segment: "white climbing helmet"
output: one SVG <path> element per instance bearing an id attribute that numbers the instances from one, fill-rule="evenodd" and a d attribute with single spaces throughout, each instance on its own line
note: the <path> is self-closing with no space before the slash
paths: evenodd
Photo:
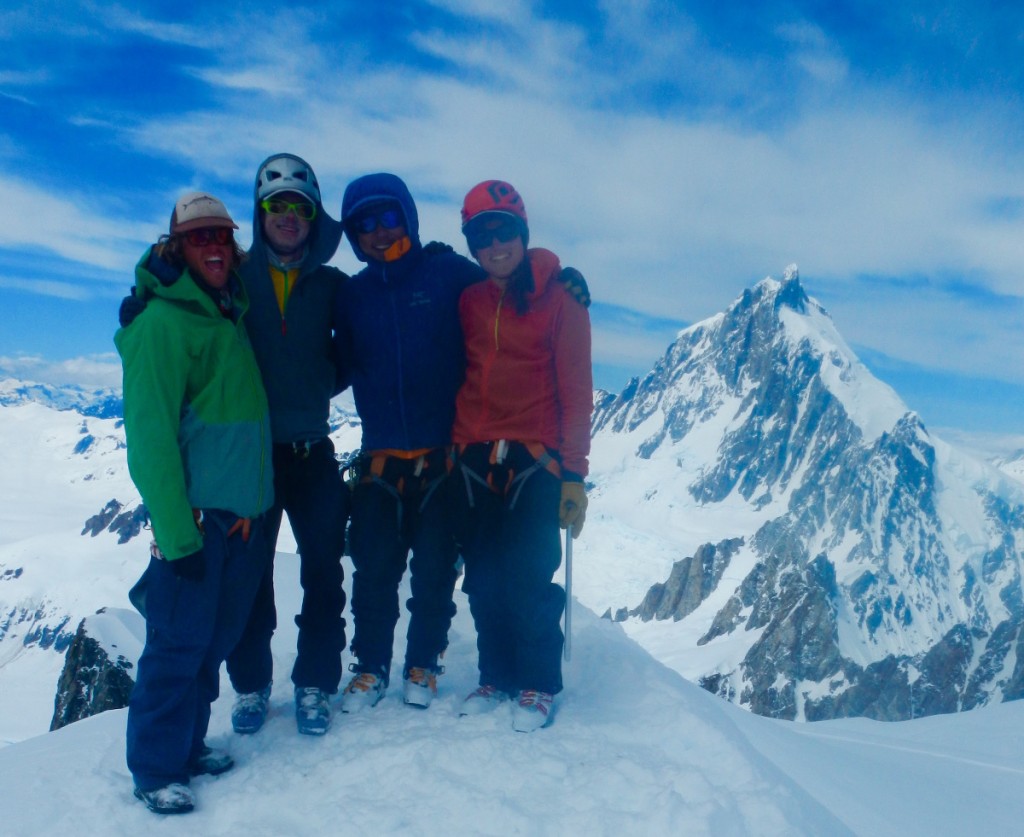
<path id="1" fill-rule="evenodd" d="M 322 205 L 318 182 L 312 168 L 302 158 L 289 154 L 278 154 L 270 157 L 262 163 L 258 171 L 256 186 L 256 201 L 261 201 L 281 192 L 297 192 L 305 195 L 318 205 Z"/>

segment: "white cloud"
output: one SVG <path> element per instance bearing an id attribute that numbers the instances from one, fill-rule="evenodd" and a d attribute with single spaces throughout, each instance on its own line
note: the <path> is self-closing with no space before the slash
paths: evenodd
<path id="1" fill-rule="evenodd" d="M 823 84 L 827 87 L 832 87 L 846 80 L 849 70 L 849 63 L 839 48 L 820 27 L 808 21 L 785 24 L 777 28 L 777 33 L 794 48 L 790 60 L 804 71 L 814 80 Z"/>
<path id="2" fill-rule="evenodd" d="M 52 81 L 52 75 L 48 69 L 44 68 L 36 68 L 38 69 L 23 71 L 16 71 L 10 70 L 4 71 L 0 71 L 0 87 L 32 87 Z"/>
<path id="3" fill-rule="evenodd" d="M 532 4 L 518 0 L 428 0 L 429 4 L 464 18 L 469 17 L 480 20 L 511 25 L 520 25 L 525 21 L 531 20 L 533 16 Z"/>
<path id="4" fill-rule="evenodd" d="M 130 271 L 141 252 L 138 242 L 153 242 L 162 230 L 155 229 L 153 224 L 120 215 L 106 214 L 102 197 L 92 191 L 56 196 L 39 183 L 20 181 L 8 175 L 0 175 L 0 191 L 5 197 L 0 204 L 0 247 L 37 255 L 41 260 L 53 255 L 94 268 L 122 272 Z M 41 284 L 44 293 L 51 293 L 53 289 Z M 44 267 L 41 261 L 37 269 Z"/>
<path id="5" fill-rule="evenodd" d="M 222 48 L 225 44 L 225 30 L 218 26 L 185 24 L 172 21 L 156 20 L 119 4 L 101 4 L 86 3 L 87 7 L 92 7 L 97 13 L 97 24 L 109 30 L 141 35 L 158 41 L 211 50 Z"/>
<path id="6" fill-rule="evenodd" d="M 1024 384 L 1024 369 L 1018 359 L 1024 355 L 1024 332 L 1020 327 L 1024 302 L 992 299 L 975 299 L 941 286 L 922 283 L 884 286 L 872 281 L 859 288 L 847 285 L 838 290 L 838 301 L 829 308 L 839 330 L 850 343 L 871 347 L 896 360 L 924 368 L 938 368 L 960 375 Z M 828 283 L 821 282 L 822 295 L 829 292 Z M 812 277 L 807 291 L 815 296 Z"/>
<path id="7" fill-rule="evenodd" d="M 95 355 L 78 357 L 55 361 L 35 355 L 0 356 L 0 375 L 27 381 L 57 385 L 73 384 L 87 388 L 116 388 L 121 386 L 122 374 L 120 361 L 115 353 L 104 353 Z"/>
<path id="8" fill-rule="evenodd" d="M 12 277 L 0 275 L 0 288 L 30 292 L 35 294 L 69 300 L 76 300 L 80 301 L 89 298 L 89 293 L 81 284 L 63 281 L 58 281 L 42 279 L 31 279 Z"/>
<path id="9" fill-rule="evenodd" d="M 644 331 L 630 331 L 613 328 L 596 323 L 592 328 L 593 342 L 593 360 L 595 364 L 606 364 L 612 366 L 650 368 L 664 354 L 674 338 L 663 335 L 658 336 Z"/>

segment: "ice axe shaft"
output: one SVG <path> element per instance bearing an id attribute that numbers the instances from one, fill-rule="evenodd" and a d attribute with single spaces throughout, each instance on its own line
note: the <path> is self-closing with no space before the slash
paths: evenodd
<path id="1" fill-rule="evenodd" d="M 566 527 L 565 540 L 565 591 L 566 597 L 564 623 L 564 659 L 568 662 L 571 658 L 571 625 L 572 603 L 572 537 L 573 525 Z"/>

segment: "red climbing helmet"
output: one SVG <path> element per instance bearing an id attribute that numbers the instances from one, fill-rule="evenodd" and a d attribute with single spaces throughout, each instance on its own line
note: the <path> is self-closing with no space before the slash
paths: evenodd
<path id="1" fill-rule="evenodd" d="M 466 194 L 461 212 L 462 226 L 464 231 L 468 223 L 481 214 L 493 212 L 514 215 L 521 223 L 525 232 L 527 226 L 527 216 L 524 203 L 520 195 L 511 184 L 500 180 L 487 180 L 476 185 Z"/>

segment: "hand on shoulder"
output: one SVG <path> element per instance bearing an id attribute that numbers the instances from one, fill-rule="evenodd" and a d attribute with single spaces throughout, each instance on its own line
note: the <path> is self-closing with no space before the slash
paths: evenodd
<path id="1" fill-rule="evenodd" d="M 584 277 L 580 271 L 573 267 L 564 267 L 561 271 L 559 278 L 568 293 L 580 304 L 585 308 L 589 308 L 591 302 L 591 298 L 588 285 Z"/>

